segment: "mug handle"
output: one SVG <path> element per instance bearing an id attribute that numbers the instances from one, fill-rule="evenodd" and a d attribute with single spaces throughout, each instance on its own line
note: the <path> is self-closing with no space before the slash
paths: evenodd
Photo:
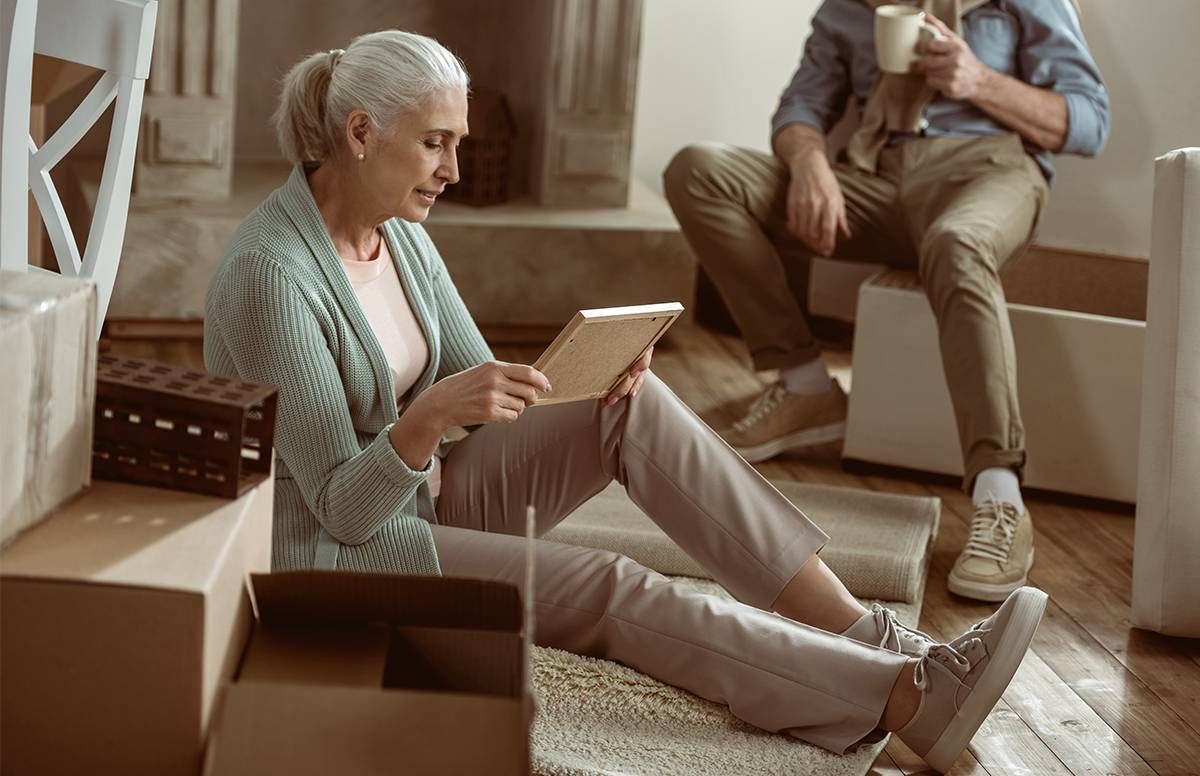
<path id="1" fill-rule="evenodd" d="M 932 40 L 943 40 L 947 37 L 939 31 L 939 29 L 923 18 L 921 24 L 921 29 L 923 33 L 927 33 Z"/>

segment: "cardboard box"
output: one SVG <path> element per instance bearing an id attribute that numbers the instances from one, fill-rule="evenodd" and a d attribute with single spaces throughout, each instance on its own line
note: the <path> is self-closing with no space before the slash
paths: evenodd
<path id="1" fill-rule="evenodd" d="M 527 689 L 527 642 L 517 587 L 482 580 L 332 572 L 293 572 L 251 577 L 259 618 L 238 679 L 227 687 L 209 746 L 205 772 L 209 776 L 284 774 L 528 774 L 531 699 Z"/>
<path id="2" fill-rule="evenodd" d="M 93 282 L 44 273 L 0 271 L 0 344 L 4 375 L 0 383 L 0 547 L 84 488 L 90 482 L 96 355 L 96 292 Z"/>
<path id="3" fill-rule="evenodd" d="M 870 263 L 814 256 L 810 261 L 807 308 L 811 315 L 851 323 L 855 321 L 859 290 L 862 284 L 878 274 L 884 267 L 877 263 Z"/>
<path id="4" fill-rule="evenodd" d="M 220 686 L 234 674 L 252 627 L 252 609 L 245 582 L 247 572 L 270 569 L 273 480 L 267 480 L 235 501 L 118 483 L 99 482 L 15 541 L 0 556 L 0 742 L 4 774 L 198 774 L 207 731 Z"/>
<path id="5" fill-rule="evenodd" d="M 1008 305 L 1017 357 L 1019 399 L 1025 428 L 1028 459 L 1025 482 L 1028 487 L 1133 503 L 1136 497 L 1138 440 L 1144 322 L 1071 310 L 1012 303 Z M 910 273 L 887 270 L 862 286 L 859 297 L 852 367 L 853 382 L 843 456 L 850 459 L 955 475 L 963 474 L 961 451 L 940 355 L 936 323 L 924 293 Z"/>

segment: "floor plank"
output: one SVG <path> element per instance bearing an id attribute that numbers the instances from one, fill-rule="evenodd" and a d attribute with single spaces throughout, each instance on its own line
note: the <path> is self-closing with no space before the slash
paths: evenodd
<path id="1" fill-rule="evenodd" d="M 1128 607 L 1105 585 L 1096 581 L 1092 568 L 1098 561 L 1065 553 L 1054 539 L 1042 530 L 1054 520 L 1036 518 L 1038 558 L 1029 581 L 1049 593 L 1052 601 L 1034 644 L 1034 652 L 1049 665 L 1056 676 L 1076 693 L 1102 720 L 1160 774 L 1195 774 L 1199 755 L 1200 737 L 1160 692 L 1156 692 L 1098 639 L 1095 624 L 1109 634 L 1115 627 L 1094 612 L 1099 608 L 1125 616 Z M 941 534 L 953 549 L 965 537 L 969 523 L 969 500 L 954 489 L 931 486 L 943 500 L 944 511 Z M 935 602 L 927 591 L 925 607 L 935 617 L 954 607 L 954 601 Z M 935 559 L 935 573 L 941 567 L 947 571 L 954 557 L 948 552 Z M 960 611 L 969 611 L 977 605 L 958 598 Z M 1178 657 L 1165 659 L 1178 670 L 1181 666 Z M 1046 686 L 1038 690 L 1042 694 L 1054 693 L 1058 688 Z M 1057 520 L 1068 520 L 1068 513 L 1057 515 Z M 1191 672 L 1191 679 L 1200 679 L 1200 672 Z M 1044 505 L 1037 505 L 1035 515 L 1044 511 Z M 1139 637 L 1125 625 L 1132 639 Z M 1086 614 L 1082 619 L 1075 616 L 1076 610 Z M 1139 713 L 1129 713 L 1134 706 Z"/>
<path id="2" fill-rule="evenodd" d="M 1006 694 L 1009 705 L 1076 776 L 1103 776 L 1107 774 L 1121 774 L 1125 776 L 1154 776 L 1155 772 L 1116 731 L 1109 727 L 1099 715 L 1068 686 L 1062 682 L 1035 651 L 1028 654 Z"/>

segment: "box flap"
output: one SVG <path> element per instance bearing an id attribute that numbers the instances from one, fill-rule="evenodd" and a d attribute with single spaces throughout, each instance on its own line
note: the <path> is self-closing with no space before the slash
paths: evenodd
<path id="1" fill-rule="evenodd" d="M 219 723 L 209 743 L 205 772 L 207 776 L 267 775 L 314 776 L 372 774 L 400 772 L 407 774 L 526 774 L 529 769 L 524 705 L 517 699 L 460 695 L 455 693 L 383 692 L 357 688 L 241 683 L 227 686 Z"/>
<path id="2" fill-rule="evenodd" d="M 318 571 L 297 571 L 251 575 L 252 587 L 260 621 L 266 625 L 285 625 L 291 623 L 338 625 L 370 623 L 517 632 L 521 631 L 523 613 L 517 588 L 501 582 L 472 579 L 391 574 Z"/>
<path id="3" fill-rule="evenodd" d="M 391 635 L 390 628 L 382 626 L 342 627 L 288 625 L 256 628 L 239 672 L 239 681 L 252 681 L 266 683 L 307 683 L 378 688 L 382 686 Z"/>
<path id="4" fill-rule="evenodd" d="M 100 480 L 44 521 L 23 534 L 0 555 L 0 576 L 39 578 L 148 587 L 206 594 L 210 589 L 226 555 L 232 551 L 250 553 L 253 549 L 238 546 L 243 521 L 272 521 L 273 481 L 269 479 L 236 500 L 231 500 Z M 269 540 L 269 530 L 260 533 Z"/>
<path id="5" fill-rule="evenodd" d="M 382 686 L 391 689 L 414 689 L 464 692 L 518 698 L 524 690 L 526 650 L 519 634 L 493 631 L 472 631 L 460 629 L 402 627 L 394 630 L 388 648 Z"/>
<path id="6" fill-rule="evenodd" d="M 465 692 L 518 698 L 523 690 L 523 647 L 519 633 L 451 628 L 401 627 L 378 624 L 357 626 L 295 625 L 260 626 L 255 632 L 239 673 L 238 682 L 309 684 L 391 689 L 414 689 Z"/>

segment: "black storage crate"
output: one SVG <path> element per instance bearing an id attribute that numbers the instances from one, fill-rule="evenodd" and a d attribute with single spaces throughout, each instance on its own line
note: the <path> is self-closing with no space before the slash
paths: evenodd
<path id="1" fill-rule="evenodd" d="M 233 498 L 269 476 L 272 464 L 277 388 L 160 363 L 103 354 L 98 357 L 93 456 L 93 477 Z"/>

